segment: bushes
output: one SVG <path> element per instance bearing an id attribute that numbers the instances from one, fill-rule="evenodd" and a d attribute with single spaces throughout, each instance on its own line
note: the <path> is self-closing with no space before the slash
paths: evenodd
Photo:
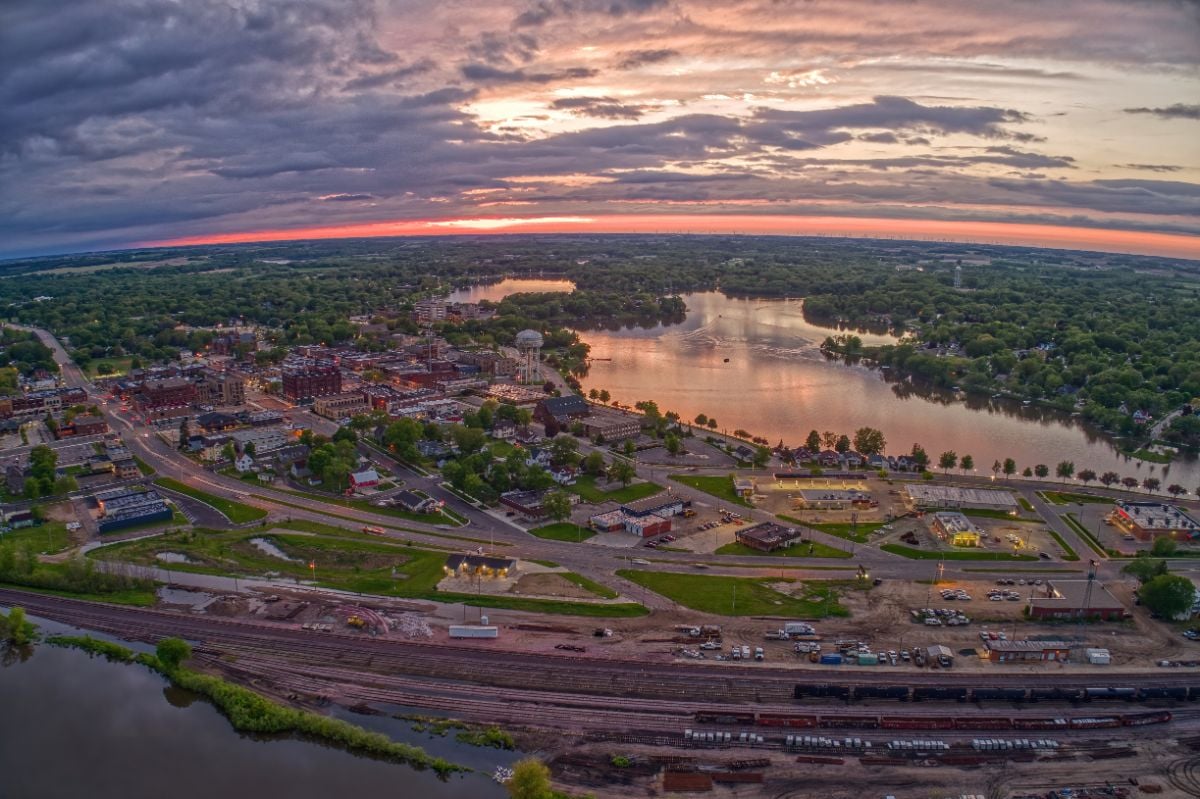
<path id="1" fill-rule="evenodd" d="M 106 595 L 132 591 L 153 591 L 153 581 L 142 575 L 134 566 L 117 571 L 98 571 L 93 562 L 81 556 L 69 559 L 61 564 L 43 564 L 38 562 L 35 555 L 26 551 L 14 551 L 13 547 L 0 547 L 0 582 L 33 588 L 76 594 Z"/>

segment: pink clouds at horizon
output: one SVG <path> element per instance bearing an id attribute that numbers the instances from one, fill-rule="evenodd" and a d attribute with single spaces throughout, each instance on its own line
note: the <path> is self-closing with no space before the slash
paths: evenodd
<path id="1" fill-rule="evenodd" d="M 581 216 L 479 217 L 387 221 L 199 235 L 144 242 L 140 246 L 158 247 L 366 237 L 575 233 L 711 234 L 788 235 L 943 240 L 1150 255 L 1200 260 L 1200 237 L 1168 233 L 1027 223 L 827 216 L 715 215 L 650 214 L 642 215 L 596 215 Z"/>

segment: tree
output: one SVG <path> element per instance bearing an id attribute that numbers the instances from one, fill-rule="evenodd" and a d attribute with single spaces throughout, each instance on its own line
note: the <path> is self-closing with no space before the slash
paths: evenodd
<path id="1" fill-rule="evenodd" d="M 1148 477 L 1142 481 L 1142 487 L 1149 492 L 1154 493 L 1158 491 L 1161 485 L 1161 482 L 1158 478 Z"/>
<path id="2" fill-rule="evenodd" d="M 1016 473 L 1017 469 L 1015 460 L 1011 458 L 1006 458 L 1003 463 L 1002 468 L 1004 474 L 1006 478 L 1011 478 L 1012 475 Z"/>
<path id="3" fill-rule="evenodd" d="M 923 447 L 916 443 L 913 443 L 910 457 L 917 467 L 919 471 L 925 471 L 930 459 Z"/>
<path id="4" fill-rule="evenodd" d="M 188 444 L 188 440 L 190 436 L 189 418 L 185 416 L 181 420 L 179 431 L 179 439 L 178 448 L 181 450 L 186 448 Z"/>
<path id="5" fill-rule="evenodd" d="M 943 471 L 944 475 L 950 469 L 955 468 L 958 463 L 958 457 L 955 451 L 944 451 L 939 458 L 939 466 Z"/>
<path id="6" fill-rule="evenodd" d="M 354 429 L 349 426 L 341 426 L 333 434 L 331 438 L 333 442 L 347 441 L 354 443 L 358 441 L 358 436 Z"/>
<path id="7" fill-rule="evenodd" d="M 623 486 L 627 486 L 636 476 L 636 471 L 633 465 L 623 459 L 615 459 L 609 468 L 609 480 L 619 480 Z"/>
<path id="8" fill-rule="evenodd" d="M 1073 476 L 1075 469 L 1073 462 L 1069 461 L 1062 461 L 1057 464 L 1056 469 L 1056 476 L 1065 479 L 1069 479 Z"/>
<path id="9" fill-rule="evenodd" d="M 714 430 L 718 427 L 718 421 L 714 418 L 710 417 L 708 420 L 707 425 L 709 429 Z"/>
<path id="10" fill-rule="evenodd" d="M 1095 480 L 1097 477 L 1096 471 L 1089 469 L 1084 469 L 1079 472 L 1077 476 L 1083 482 L 1085 486 L 1091 481 Z"/>
<path id="11" fill-rule="evenodd" d="M 170 637 L 160 640 L 156 647 L 156 654 L 161 664 L 169 671 L 177 668 L 185 661 L 191 657 L 192 651 L 190 645 L 182 639 L 174 637 Z"/>
<path id="12" fill-rule="evenodd" d="M 1182 495 L 1188 492 L 1179 484 L 1171 484 L 1166 489 L 1173 497 L 1177 498 Z"/>
<path id="13" fill-rule="evenodd" d="M 839 436 L 833 448 L 840 454 L 844 454 L 850 450 L 851 445 L 851 441 L 848 436 L 843 434 L 844 435 Z"/>
<path id="14" fill-rule="evenodd" d="M 623 453 L 627 456 L 633 456 L 636 451 L 636 446 L 633 439 L 626 439 L 622 446 Z"/>
<path id="15" fill-rule="evenodd" d="M 236 457 L 236 448 L 233 439 L 226 442 L 221 451 L 223 459 L 227 461 L 233 461 Z"/>
<path id="16" fill-rule="evenodd" d="M 1195 587 L 1189 578 L 1176 575 L 1162 574 L 1152 578 L 1138 589 L 1138 595 L 1144 605 L 1153 612 L 1166 619 L 1174 619 L 1189 611 L 1193 605 L 1195 598 Z"/>
<path id="17" fill-rule="evenodd" d="M 973 456 L 966 454 L 960 460 L 960 469 L 964 472 L 969 472 L 974 470 L 974 463 Z"/>
<path id="18" fill-rule="evenodd" d="M 703 413 L 698 413 L 694 420 L 695 424 L 702 427 L 707 425 L 708 419 L 707 415 Z"/>
<path id="19" fill-rule="evenodd" d="M 252 458 L 254 458 L 256 454 L 256 445 L 252 442 L 247 442 L 245 445 L 243 450 L 246 455 Z"/>
<path id="20" fill-rule="evenodd" d="M 760 468 L 766 467 L 770 461 L 772 453 L 770 449 L 765 446 L 760 446 L 756 448 L 753 458 L 753 463 L 755 467 Z"/>
<path id="21" fill-rule="evenodd" d="M 552 795 L 549 769 L 540 761 L 535 758 L 526 758 L 513 765 L 512 776 L 505 785 L 511 799 L 551 799 Z"/>
<path id="22" fill-rule="evenodd" d="M 994 461 L 991 469 L 993 473 L 993 477 L 997 476 L 1000 472 L 1002 468 L 1002 462 L 998 459 Z"/>
<path id="23" fill-rule="evenodd" d="M 581 459 L 578 453 L 579 445 L 578 440 L 570 436 L 560 435 L 551 440 L 549 444 L 552 465 L 558 468 L 575 465 Z"/>
<path id="24" fill-rule="evenodd" d="M 874 455 L 882 453 L 886 446 L 886 440 L 881 430 L 869 427 L 863 427 L 856 430 L 853 441 L 855 450 L 864 455 Z"/>
<path id="25" fill-rule="evenodd" d="M 0 638 L 13 646 L 19 647 L 26 646 L 32 641 L 35 629 L 34 625 L 27 620 L 25 611 L 22 607 L 16 606 L 11 609 L 6 617 L 0 612 Z"/>
<path id="26" fill-rule="evenodd" d="M 1034 468 L 1034 472 L 1039 479 L 1043 479 L 1047 477 L 1049 473 L 1049 467 L 1044 464 L 1037 464 Z"/>
<path id="27" fill-rule="evenodd" d="M 1173 539 L 1169 537 L 1163 536 L 1155 539 L 1151 547 L 1150 552 L 1152 556 L 1164 558 L 1173 556 L 1176 552 L 1178 548 L 1177 542 Z"/>
<path id="28" fill-rule="evenodd" d="M 669 432 L 664 439 L 664 445 L 668 453 L 673 456 L 678 455 L 683 449 L 682 443 L 679 437 Z"/>
<path id="29" fill-rule="evenodd" d="M 1157 576 L 1167 574 L 1167 565 L 1165 561 L 1151 559 L 1144 551 L 1123 567 L 1122 572 L 1136 577 L 1142 585 Z"/>
<path id="30" fill-rule="evenodd" d="M 1131 477 L 1126 477 L 1121 479 L 1121 484 L 1128 489 L 1132 490 L 1138 486 L 1139 482 L 1137 478 Z"/>
<path id="31" fill-rule="evenodd" d="M 572 503 L 566 493 L 560 490 L 555 490 L 546 494 L 542 501 L 542 507 L 550 518 L 557 522 L 562 522 L 570 518 L 572 507 Z"/>
<path id="32" fill-rule="evenodd" d="M 585 473 L 593 475 L 599 475 L 604 473 L 605 469 L 605 463 L 603 455 L 597 451 L 592 451 L 584 458 L 582 466 Z"/>
<path id="33" fill-rule="evenodd" d="M 30 473 L 33 478 L 52 483 L 55 477 L 57 461 L 57 453 L 46 445 L 37 445 L 31 449 L 29 455 Z"/>
<path id="34" fill-rule="evenodd" d="M 54 495 L 62 495 L 77 491 L 79 487 L 77 481 L 73 475 L 66 475 L 54 481 L 53 488 Z"/>
<path id="35" fill-rule="evenodd" d="M 838 435 L 835 431 L 826 431 L 822 433 L 822 443 L 825 449 L 833 449 L 837 443 Z"/>
<path id="36" fill-rule="evenodd" d="M 814 429 L 808 435 L 805 442 L 805 446 L 811 451 L 815 452 L 820 450 L 821 446 L 821 437 L 819 432 Z"/>
<path id="37" fill-rule="evenodd" d="M 1120 477 L 1116 472 L 1110 471 L 1106 471 L 1098 477 L 1099 481 L 1107 488 L 1120 482 Z"/>
<path id="38" fill-rule="evenodd" d="M 610 402 L 611 396 L 609 392 L 605 389 L 601 389 L 598 394 L 598 398 L 600 402 L 606 404 Z"/>
<path id="39" fill-rule="evenodd" d="M 1033 477 L 1033 470 L 1027 466 L 1022 472 L 1022 477 L 1029 478 Z"/>
<path id="40" fill-rule="evenodd" d="M 598 399 L 599 393 L 597 389 L 593 388 L 588 391 L 588 398 L 594 401 Z"/>

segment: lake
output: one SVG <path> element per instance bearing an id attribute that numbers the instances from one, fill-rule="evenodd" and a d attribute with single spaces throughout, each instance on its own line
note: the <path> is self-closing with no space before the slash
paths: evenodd
<path id="1" fill-rule="evenodd" d="M 575 290 L 575 285 L 572 281 L 560 279 L 509 278 L 495 283 L 478 284 L 469 288 L 453 292 L 446 299 L 451 302 L 465 302 L 476 303 L 482 300 L 497 302 L 507 296 L 518 293 L 564 292 L 569 293 Z"/>
<path id="2" fill-rule="evenodd" d="M 440 781 L 434 773 L 362 757 L 321 744 L 286 738 L 263 740 L 240 735 L 210 704 L 172 686 L 142 666 L 111 663 L 79 651 L 40 645 L 17 659 L 11 651 L 0 671 L 0 761 L 4 797 L 66 796 L 117 799 L 166 796 L 175 799 L 210 799 L 214 796 L 248 796 L 323 799 L 333 796 L 385 796 L 406 799 L 466 799 L 504 797 L 508 792 L 489 778 L 495 764 L 510 763 L 519 755 L 459 744 L 451 733 L 444 739 L 411 732 L 407 724 L 387 717 L 357 716 L 341 710 L 335 715 L 425 748 L 431 753 L 482 771 Z M 38 621 L 42 630 L 66 629 L 52 623 Z"/>

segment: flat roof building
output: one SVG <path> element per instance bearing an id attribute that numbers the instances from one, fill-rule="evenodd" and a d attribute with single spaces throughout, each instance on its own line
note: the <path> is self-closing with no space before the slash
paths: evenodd
<path id="1" fill-rule="evenodd" d="M 1093 580 L 1089 597 L 1087 580 L 1047 580 L 1044 592 L 1031 597 L 1029 606 L 1031 618 L 1073 619 L 1098 617 L 1107 620 L 1118 620 L 1126 617 L 1126 609 L 1099 581 Z"/>
<path id="2" fill-rule="evenodd" d="M 467 554 L 453 554 L 448 557 L 444 565 L 444 572 L 448 575 L 492 577 L 507 577 L 518 569 L 518 561 L 514 559 L 483 555 Z"/>
<path id="3" fill-rule="evenodd" d="M 852 489 L 800 489 L 794 496 L 799 507 L 816 510 L 823 509 L 866 508 L 877 507 L 878 503 L 868 492 Z"/>
<path id="4" fill-rule="evenodd" d="M 990 640 L 985 643 L 988 659 L 994 662 L 1065 661 L 1069 659 L 1070 645 L 1061 641 L 1015 640 Z"/>
<path id="5" fill-rule="evenodd" d="M 930 527 L 938 537 L 954 546 L 965 547 L 979 547 L 981 538 L 982 530 L 961 513 L 950 511 L 944 511 L 931 514 Z"/>
<path id="6" fill-rule="evenodd" d="M 910 483 L 904 487 L 905 499 L 911 507 L 924 509 L 935 508 L 966 508 L 999 510 L 1016 514 L 1018 510 L 1018 504 L 1012 493 L 1006 490 L 965 488 L 919 483 Z"/>
<path id="7" fill-rule="evenodd" d="M 759 551 L 770 552 L 790 546 L 795 542 L 802 539 L 804 532 L 803 528 L 786 527 L 773 523 L 764 523 L 754 526 L 737 530 L 735 536 L 737 542 Z"/>
<path id="8" fill-rule="evenodd" d="M 656 495 L 622 504 L 620 510 L 630 516 L 637 517 L 656 515 L 666 517 L 678 515 L 683 512 L 683 500 L 677 496 L 667 493 Z"/>
<path id="9" fill-rule="evenodd" d="M 1177 506 L 1158 502 L 1146 501 L 1118 501 L 1108 516 L 1115 526 L 1142 541 L 1163 537 L 1190 539 L 1200 537 L 1200 524 L 1184 510 Z"/>

